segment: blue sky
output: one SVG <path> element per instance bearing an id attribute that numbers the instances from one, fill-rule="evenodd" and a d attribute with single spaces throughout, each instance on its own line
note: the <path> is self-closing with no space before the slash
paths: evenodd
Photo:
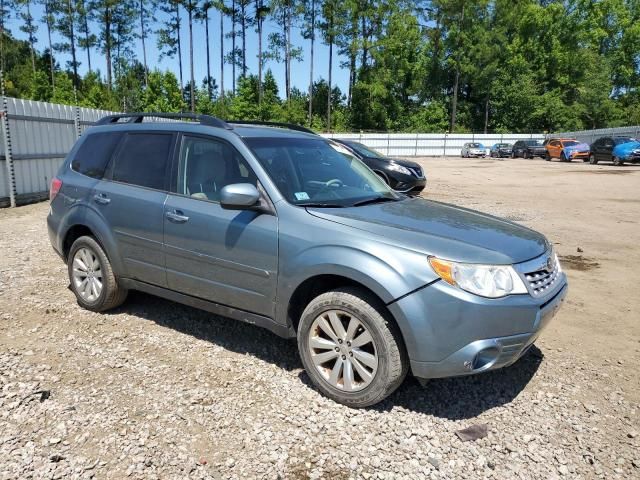
<path id="1" fill-rule="evenodd" d="M 303 61 L 292 63 L 292 72 L 291 76 L 292 86 L 307 92 L 309 79 L 310 41 L 302 39 L 299 28 L 294 28 L 292 34 L 293 46 L 303 48 Z M 203 23 L 194 23 L 194 65 L 196 84 L 200 85 L 206 74 L 206 52 L 205 31 Z M 220 69 L 219 34 L 219 13 L 212 9 L 210 13 L 209 26 L 212 75 L 219 86 Z M 160 62 L 155 36 L 146 40 L 148 64 L 150 69 L 172 70 L 178 76 L 178 58 L 165 58 Z M 328 46 L 323 45 L 318 31 L 316 37 L 314 69 L 314 79 L 328 78 Z M 41 20 L 43 16 L 43 6 L 33 3 L 31 7 L 31 12 L 39 28 L 37 34 L 37 47 L 40 52 L 48 46 L 46 26 Z M 247 33 L 247 63 L 250 73 L 257 73 L 257 35 L 252 27 Z M 338 56 L 334 46 L 333 67 L 333 84 L 338 86 L 345 94 L 348 87 L 348 71 L 340 69 L 339 65 L 344 59 Z M 183 53 L 183 73 L 185 84 L 189 79 L 189 46 L 188 29 L 186 12 L 182 11 L 183 27 L 181 33 Z M 284 97 L 284 64 L 268 61 L 265 68 L 271 68 L 278 83 L 280 95 Z M 18 12 L 14 12 L 6 26 L 16 38 L 27 40 L 27 35 L 20 31 L 21 20 Z M 95 48 L 91 53 L 92 68 L 99 69 L 104 77 L 106 70 L 105 58 Z M 276 25 L 269 20 L 264 23 L 264 34 L 263 45 L 267 44 L 268 34 L 276 30 Z M 84 74 L 87 70 L 86 52 L 78 49 L 77 55 L 81 64 L 79 73 Z M 225 90 L 231 89 L 232 83 L 231 65 L 225 65 Z M 55 58 L 63 69 L 70 56 L 66 54 L 56 53 Z M 141 61 L 142 55 L 140 42 L 138 38 L 135 42 L 135 54 Z M 226 17 L 224 27 L 226 33 L 231 31 L 231 20 Z M 225 53 L 231 51 L 231 39 L 225 39 Z M 54 32 L 53 43 L 61 40 L 58 34 Z M 91 25 L 91 30 L 97 33 L 98 25 Z M 160 14 L 159 22 L 165 18 Z M 237 38 L 238 46 L 241 38 Z"/>

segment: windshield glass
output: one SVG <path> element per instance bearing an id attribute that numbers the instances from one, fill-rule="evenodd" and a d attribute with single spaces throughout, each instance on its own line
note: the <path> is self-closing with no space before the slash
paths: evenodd
<path id="1" fill-rule="evenodd" d="M 367 157 L 380 158 L 386 158 L 382 154 L 360 143 L 356 142 L 346 142 L 348 146 L 354 149 L 358 153 L 363 156 Z"/>
<path id="2" fill-rule="evenodd" d="M 245 138 L 245 142 L 252 150 L 283 196 L 294 205 L 307 205 L 333 207 L 347 207 L 367 200 L 382 199 L 394 200 L 400 198 L 374 173 L 366 165 L 343 149 L 336 149 L 328 142 L 321 138 Z"/>
<path id="3" fill-rule="evenodd" d="M 629 137 L 615 137 L 614 140 L 616 145 L 633 142 L 637 141 L 633 138 Z"/>
<path id="4" fill-rule="evenodd" d="M 579 145 L 579 142 L 578 142 L 574 140 L 570 140 L 568 141 L 564 141 L 563 144 L 566 147 L 572 146 Z"/>
<path id="5" fill-rule="evenodd" d="M 478 143 L 470 143 L 469 146 L 471 148 L 482 148 L 482 144 Z"/>
<path id="6" fill-rule="evenodd" d="M 507 143 L 501 143 L 496 145 L 497 148 L 506 148 L 511 147 L 511 144 Z"/>
<path id="7" fill-rule="evenodd" d="M 541 140 L 528 140 L 524 142 L 529 146 L 534 146 L 543 145 L 543 141 Z"/>

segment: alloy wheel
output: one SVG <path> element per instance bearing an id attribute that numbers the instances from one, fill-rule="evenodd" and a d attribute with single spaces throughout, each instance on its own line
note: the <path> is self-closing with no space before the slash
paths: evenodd
<path id="1" fill-rule="evenodd" d="M 87 302 L 94 302 L 99 298 L 103 290 L 102 269 L 97 255 L 88 248 L 84 247 L 77 250 L 73 258 L 73 269 L 72 278 L 76 292 Z"/>
<path id="2" fill-rule="evenodd" d="M 333 387 L 346 392 L 354 392 L 364 389 L 374 380 L 379 364 L 378 354 L 372 335 L 363 322 L 354 316 L 342 310 L 330 310 L 322 313 L 315 319 L 309 331 L 308 344 L 311 359 L 315 367 L 325 381 Z"/>

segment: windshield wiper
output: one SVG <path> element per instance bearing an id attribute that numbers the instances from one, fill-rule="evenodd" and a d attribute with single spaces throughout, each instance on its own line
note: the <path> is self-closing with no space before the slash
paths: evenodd
<path id="1" fill-rule="evenodd" d="M 306 207 L 328 208 L 344 208 L 344 205 L 337 204 L 333 203 L 311 202 L 308 202 L 306 203 L 300 203 L 296 204 L 297 206 Z"/>
<path id="2" fill-rule="evenodd" d="M 374 197 L 372 198 L 366 199 L 353 203 L 352 206 L 361 206 L 370 204 L 387 202 L 392 201 L 398 201 L 401 199 L 391 197 L 379 196 L 378 197 Z"/>

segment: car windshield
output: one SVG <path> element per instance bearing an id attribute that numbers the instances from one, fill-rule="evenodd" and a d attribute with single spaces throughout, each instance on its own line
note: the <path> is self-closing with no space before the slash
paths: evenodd
<path id="1" fill-rule="evenodd" d="M 579 145 L 579 142 L 578 142 L 574 140 L 567 140 L 569 141 L 564 141 L 563 144 L 565 147 Z"/>
<path id="2" fill-rule="evenodd" d="M 511 144 L 505 143 L 501 143 L 496 145 L 497 148 L 504 148 L 511 147 Z"/>
<path id="3" fill-rule="evenodd" d="M 636 139 L 629 137 L 617 137 L 613 139 L 615 143 L 617 145 L 638 141 Z"/>
<path id="4" fill-rule="evenodd" d="M 321 138 L 268 138 L 258 137 L 244 139 L 286 200 L 295 205 L 325 207 L 346 207 L 365 202 L 397 200 L 403 198 L 391 190 L 380 178 L 358 159 L 348 153 L 346 149 L 332 146 L 329 142 Z"/>
<path id="5" fill-rule="evenodd" d="M 470 143 L 469 146 L 471 148 L 482 148 L 482 144 L 478 143 Z"/>
<path id="6" fill-rule="evenodd" d="M 525 141 L 526 145 L 531 146 L 539 146 L 543 145 L 543 141 L 541 140 L 529 140 Z"/>
<path id="7" fill-rule="evenodd" d="M 348 146 L 352 148 L 358 153 L 363 156 L 367 157 L 380 158 L 385 158 L 385 156 L 378 152 L 360 143 L 356 142 L 345 142 Z"/>

